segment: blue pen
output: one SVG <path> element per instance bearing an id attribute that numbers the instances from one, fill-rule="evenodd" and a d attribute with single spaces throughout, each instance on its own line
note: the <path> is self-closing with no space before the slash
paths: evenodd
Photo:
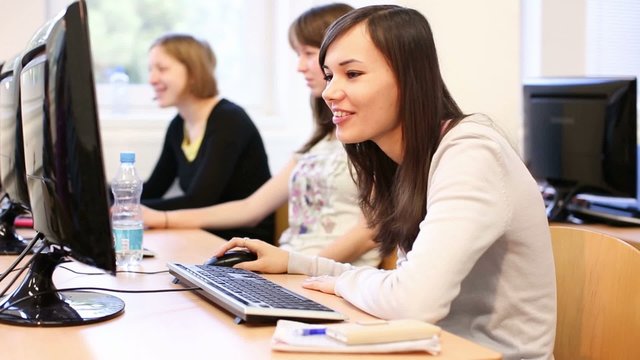
<path id="1" fill-rule="evenodd" d="M 325 335 L 326 333 L 326 328 L 307 328 L 303 329 L 297 329 L 296 334 L 302 336 L 321 335 Z"/>

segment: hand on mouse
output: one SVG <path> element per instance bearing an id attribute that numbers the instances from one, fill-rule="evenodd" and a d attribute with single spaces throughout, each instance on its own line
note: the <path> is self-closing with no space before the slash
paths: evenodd
<path id="1" fill-rule="evenodd" d="M 234 237 L 217 250 L 214 256 L 221 256 L 230 249 L 237 248 L 245 248 L 257 255 L 258 259 L 254 261 L 243 262 L 233 266 L 237 268 L 265 273 L 287 273 L 289 253 L 286 251 L 260 240 Z"/>

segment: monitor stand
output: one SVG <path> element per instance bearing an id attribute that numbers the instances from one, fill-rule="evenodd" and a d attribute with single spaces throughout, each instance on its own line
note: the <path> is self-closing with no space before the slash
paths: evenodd
<path id="1" fill-rule="evenodd" d="M 9 295 L 0 300 L 0 322 L 13 325 L 28 326 L 61 326 L 80 325 L 104 321 L 115 317 L 123 313 L 125 304 L 120 298 L 107 294 L 85 291 L 58 291 L 54 286 L 52 276 L 57 265 L 66 261 L 66 252 L 49 244 L 45 238 L 45 244 L 50 250 L 46 253 L 38 253 L 34 255 L 28 271 L 21 284 Z"/>
<path id="2" fill-rule="evenodd" d="M 27 244 L 22 237 L 15 232 L 15 221 L 18 216 L 28 214 L 29 212 L 25 206 L 9 201 L 7 201 L 0 214 L 0 255 L 16 255 L 21 253 L 26 248 Z"/>

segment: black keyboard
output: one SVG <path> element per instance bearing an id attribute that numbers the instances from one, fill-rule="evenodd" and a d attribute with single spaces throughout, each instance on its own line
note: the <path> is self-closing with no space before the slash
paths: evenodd
<path id="1" fill-rule="evenodd" d="M 339 321 L 347 319 L 344 315 L 325 306 L 287 289 L 259 275 L 249 271 L 227 267 L 168 263 L 170 273 L 186 285 L 200 287 L 199 293 L 216 304 L 237 316 L 238 320 L 250 322 L 274 322 L 280 319 L 291 319 L 309 321 Z"/>

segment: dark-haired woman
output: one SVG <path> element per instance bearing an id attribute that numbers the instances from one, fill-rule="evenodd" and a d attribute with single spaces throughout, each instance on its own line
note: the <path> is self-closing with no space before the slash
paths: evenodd
<path id="1" fill-rule="evenodd" d="M 241 263 L 235 267 L 256 271 L 313 274 L 302 286 L 340 296 L 366 312 L 385 319 L 414 318 L 436 323 L 449 331 L 501 352 L 505 359 L 551 359 L 553 351 L 556 319 L 555 275 L 549 230 L 542 199 L 537 186 L 516 152 L 496 125 L 486 115 L 464 115 L 449 93 L 441 77 L 433 36 L 427 21 L 418 11 L 395 6 L 373 6 L 355 10 L 334 23 L 323 41 L 319 58 L 328 82 L 322 96 L 332 111 L 338 139 L 344 143 L 356 173 L 361 205 L 369 226 L 376 230 L 374 238 L 385 254 L 399 248 L 397 269 L 389 271 L 338 263 L 330 260 L 286 251 L 248 239 L 233 239 L 218 250 L 218 255 L 233 247 L 244 247 L 259 255 L 256 261 Z"/>

